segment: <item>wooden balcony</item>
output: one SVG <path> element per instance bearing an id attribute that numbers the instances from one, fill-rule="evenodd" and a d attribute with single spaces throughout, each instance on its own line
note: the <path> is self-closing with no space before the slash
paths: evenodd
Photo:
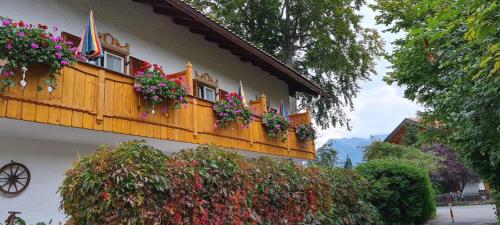
<path id="1" fill-rule="evenodd" d="M 129 76 L 84 63 L 77 63 L 77 65 L 65 67 L 58 78 L 57 89 L 52 93 L 48 93 L 44 81 L 48 75 L 47 69 L 42 66 L 36 66 L 27 71 L 27 79 L 28 85 L 24 90 L 19 86 L 8 88 L 5 92 L 0 94 L 0 118 L 8 118 L 34 122 L 122 134 L 206 145 L 212 145 L 280 156 L 307 159 L 315 159 L 315 148 L 313 142 L 299 143 L 293 128 L 288 130 L 288 140 L 284 142 L 268 137 L 258 115 L 265 111 L 266 107 L 265 95 L 259 99 L 251 102 L 251 107 L 255 110 L 256 118 L 247 129 L 236 123 L 225 129 L 215 127 L 216 117 L 212 109 L 213 103 L 196 97 L 190 96 L 187 104 L 175 109 L 171 104 L 162 110 L 158 108 L 156 114 L 141 119 L 140 114 L 144 109 L 143 105 L 138 94 L 133 90 L 134 78 Z M 292 123 L 305 122 L 310 122 L 310 117 L 308 113 L 290 115 Z M 185 74 L 190 74 L 190 65 L 186 70 L 174 75 Z M 45 90 L 37 91 L 37 84 L 41 84 Z M 17 85 L 22 77 L 18 74 L 15 81 Z"/>

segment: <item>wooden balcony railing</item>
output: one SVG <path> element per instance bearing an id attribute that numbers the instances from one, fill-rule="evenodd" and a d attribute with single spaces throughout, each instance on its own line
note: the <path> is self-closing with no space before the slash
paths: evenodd
<path id="1" fill-rule="evenodd" d="M 215 127 L 216 118 L 212 108 L 214 103 L 190 96 L 187 104 L 175 109 L 170 105 L 162 110 L 158 109 L 156 114 L 141 119 L 140 114 L 144 108 L 139 96 L 133 89 L 134 78 L 129 76 L 84 63 L 78 63 L 73 66 L 66 66 L 58 77 L 56 90 L 50 94 L 45 90 L 37 91 L 38 83 L 45 88 L 44 81 L 48 75 L 47 68 L 43 66 L 35 66 L 28 71 L 26 76 L 28 85 L 24 90 L 18 86 L 9 88 L 4 92 L 0 94 L 0 118 L 4 117 L 28 121 L 123 134 L 199 144 L 213 145 L 281 156 L 306 159 L 315 159 L 315 154 L 314 142 L 299 143 L 293 128 L 288 130 L 288 140 L 284 142 L 268 137 L 262 124 L 259 116 L 246 128 L 234 124 L 224 129 Z M 264 95 L 260 99 L 251 102 L 251 107 L 255 110 L 256 116 L 266 111 L 266 99 Z M 304 113 L 289 116 L 295 121 L 310 122 L 309 113 Z M 190 65 L 184 73 L 190 75 Z M 15 82 L 19 83 L 21 76 L 17 75 Z"/>

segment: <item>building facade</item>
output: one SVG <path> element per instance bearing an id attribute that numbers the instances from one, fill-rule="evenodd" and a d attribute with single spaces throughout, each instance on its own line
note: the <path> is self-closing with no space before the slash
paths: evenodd
<path id="1" fill-rule="evenodd" d="M 57 89 L 51 93 L 36 90 L 37 83 L 41 84 L 48 73 L 43 66 L 30 68 L 27 73 L 28 86 L 23 89 L 18 85 L 0 93 L 0 168 L 13 162 L 22 164 L 29 170 L 31 177 L 29 185 L 21 192 L 14 194 L 0 194 L 0 218 L 6 216 L 8 211 L 20 211 L 29 223 L 53 220 L 52 225 L 64 221 L 66 216 L 59 210 L 59 197 L 57 189 L 64 177 L 64 172 L 79 158 L 93 152 L 102 144 L 111 146 L 127 140 L 143 140 L 166 153 L 171 153 L 200 145 L 215 145 L 236 150 L 248 157 L 266 155 L 289 158 L 297 161 L 315 158 L 314 142 L 301 143 L 297 138 L 293 127 L 288 130 L 288 138 L 285 142 L 268 137 L 259 117 L 270 108 L 278 108 L 281 101 L 293 112 L 290 116 L 291 124 L 311 123 L 309 112 L 295 112 L 295 93 L 302 92 L 316 96 L 322 94 L 322 90 L 300 74 L 203 15 L 182 1 L 176 0 L 143 0 L 137 1 L 101 0 L 75 1 L 49 0 L 44 1 L 24 0 L 5 0 L 0 8 L 0 15 L 18 21 L 35 24 L 44 23 L 50 27 L 57 26 L 56 33 L 76 43 L 87 21 L 88 15 L 92 9 L 105 53 L 103 62 L 81 62 L 64 67 L 58 79 Z M 139 115 L 144 108 L 139 95 L 133 91 L 134 72 L 143 61 L 161 65 L 169 75 L 183 77 L 189 89 L 189 102 L 179 108 L 169 107 L 164 111 L 143 118 Z M 214 102 L 226 93 L 237 91 L 241 81 L 255 118 L 247 128 L 236 124 L 224 129 L 215 127 L 215 115 L 212 109 Z"/>

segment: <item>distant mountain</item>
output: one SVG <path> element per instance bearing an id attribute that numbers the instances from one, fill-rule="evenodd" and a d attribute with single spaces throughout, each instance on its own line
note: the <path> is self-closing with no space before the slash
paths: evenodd
<path id="1" fill-rule="evenodd" d="M 361 138 L 355 137 L 349 138 L 333 139 L 329 139 L 324 145 L 329 145 L 338 151 L 338 159 L 337 163 L 339 166 L 343 165 L 348 154 L 351 159 L 354 166 L 355 165 L 363 161 L 363 154 L 365 146 L 369 145 L 373 142 L 378 140 L 383 141 L 389 134 L 384 134 L 382 135 L 374 135 L 369 138 Z"/>

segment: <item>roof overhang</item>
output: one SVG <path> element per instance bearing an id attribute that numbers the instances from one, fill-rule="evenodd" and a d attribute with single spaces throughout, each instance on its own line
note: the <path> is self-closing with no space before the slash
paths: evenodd
<path id="1" fill-rule="evenodd" d="M 133 1 L 152 5 L 154 13 L 170 16 L 175 24 L 188 27 L 191 32 L 204 36 L 205 40 L 216 43 L 219 47 L 227 50 L 238 57 L 242 62 L 249 62 L 267 72 L 286 82 L 293 91 L 297 91 L 313 95 L 321 95 L 326 97 L 327 93 L 314 83 L 295 70 L 286 65 L 276 58 L 265 52 L 259 48 L 246 41 L 242 38 L 189 5 L 181 0 L 133 0 Z"/>

